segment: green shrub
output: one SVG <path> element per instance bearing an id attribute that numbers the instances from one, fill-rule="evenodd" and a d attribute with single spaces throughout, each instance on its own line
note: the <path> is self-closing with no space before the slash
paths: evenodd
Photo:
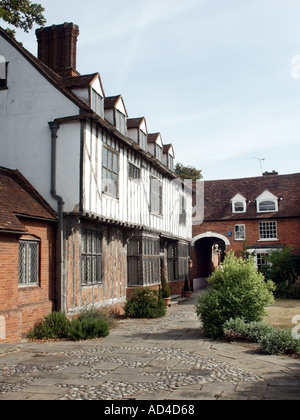
<path id="1" fill-rule="evenodd" d="M 300 352 L 300 340 L 297 340 L 292 337 L 292 332 L 289 330 L 275 330 L 275 328 L 272 332 L 266 335 L 261 339 L 260 344 L 260 349 L 262 353 L 274 355 L 275 354 L 296 354 Z"/>
<path id="2" fill-rule="evenodd" d="M 232 340 L 241 339 L 245 339 L 257 343 L 266 335 L 273 332 L 274 328 L 268 324 L 262 321 L 246 323 L 241 317 L 236 319 L 231 319 L 225 322 L 223 329 L 224 334 L 227 339 Z"/>
<path id="3" fill-rule="evenodd" d="M 132 318 L 159 318 L 165 316 L 166 312 L 166 308 L 164 302 L 160 297 L 158 292 L 147 289 L 139 289 L 130 297 L 126 303 L 125 308 L 125 316 Z"/>
<path id="4" fill-rule="evenodd" d="M 204 333 L 209 337 L 215 338 L 223 335 L 223 326 L 225 322 L 231 318 L 244 318 L 246 322 L 258 321 L 262 320 L 265 314 L 265 308 L 274 302 L 274 297 L 272 293 L 274 289 L 274 285 L 271 281 L 265 282 L 263 275 L 257 271 L 253 258 L 246 260 L 240 258 L 236 258 L 231 251 L 225 259 L 223 263 L 212 275 L 209 279 L 210 286 L 207 292 L 200 296 L 196 309 L 197 314 L 202 323 Z"/>
<path id="5" fill-rule="evenodd" d="M 54 312 L 46 316 L 43 321 L 35 325 L 32 331 L 28 333 L 28 338 L 41 339 L 57 339 L 84 340 L 108 336 L 110 329 L 110 320 L 97 309 L 92 309 L 90 310 L 86 310 L 79 314 L 78 318 L 69 321 L 65 313 L 59 312 Z"/>
<path id="6" fill-rule="evenodd" d="M 30 338 L 43 339 L 62 339 L 66 337 L 68 333 L 69 325 L 69 321 L 64 313 L 60 312 L 54 312 L 46 316 L 45 316 L 43 321 L 35 325 L 32 331 L 28 334 Z"/>
<path id="7" fill-rule="evenodd" d="M 108 322 L 103 319 L 99 318 L 84 318 L 82 319 L 78 318 L 74 318 L 70 323 L 68 335 L 68 339 L 75 341 L 85 340 L 97 338 L 104 337 L 108 336 L 110 331 Z"/>

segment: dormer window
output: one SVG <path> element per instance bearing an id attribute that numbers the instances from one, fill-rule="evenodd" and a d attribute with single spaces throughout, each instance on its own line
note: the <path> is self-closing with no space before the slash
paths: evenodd
<path id="1" fill-rule="evenodd" d="M 8 64 L 9 63 L 5 62 L 5 58 L 2 56 L 0 56 L 0 89 L 6 89 L 7 87 L 7 70 Z"/>
<path id="2" fill-rule="evenodd" d="M 103 106 L 103 99 L 99 93 L 94 89 L 92 87 L 91 100 L 91 107 L 95 113 L 102 117 L 103 114 L 103 110 L 102 112 Z"/>
<path id="3" fill-rule="evenodd" d="M 119 132 L 124 135 L 126 134 L 126 116 L 118 110 L 116 108 L 116 115 L 115 113 L 116 123 L 116 127 Z"/>
<path id="4" fill-rule="evenodd" d="M 139 131 L 139 144 L 140 146 L 143 150 L 147 150 L 147 135 L 144 131 L 140 130 Z"/>
<path id="5" fill-rule="evenodd" d="M 274 212 L 278 212 L 278 199 L 275 195 L 268 191 L 265 191 L 264 193 L 259 196 L 256 200 L 257 204 L 257 212 L 260 213 Z"/>
<path id="6" fill-rule="evenodd" d="M 239 194 L 238 194 L 231 200 L 232 206 L 232 212 L 235 213 L 245 213 L 247 208 L 247 202 L 246 198 Z"/>
<path id="7" fill-rule="evenodd" d="M 157 144 L 155 144 L 155 156 L 158 160 L 162 161 L 162 156 L 163 150 L 161 146 Z"/>

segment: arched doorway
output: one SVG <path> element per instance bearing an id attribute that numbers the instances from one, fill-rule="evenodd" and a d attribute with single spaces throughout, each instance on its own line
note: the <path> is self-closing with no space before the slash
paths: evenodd
<path id="1" fill-rule="evenodd" d="M 199 288 L 204 286 L 207 284 L 206 280 L 215 270 L 219 266 L 223 260 L 226 254 L 227 246 L 231 245 L 228 239 L 224 236 L 217 233 L 211 232 L 207 232 L 193 238 L 192 244 L 193 248 L 193 256 L 194 278 L 194 288 Z"/>

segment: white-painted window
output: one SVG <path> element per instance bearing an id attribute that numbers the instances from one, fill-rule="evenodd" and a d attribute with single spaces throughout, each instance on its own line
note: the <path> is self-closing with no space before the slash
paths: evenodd
<path id="1" fill-rule="evenodd" d="M 239 194 L 238 194 L 231 200 L 232 206 L 232 212 L 235 213 L 245 213 L 247 209 L 247 202 L 246 198 Z"/>
<path id="2" fill-rule="evenodd" d="M 245 240 L 246 238 L 246 232 L 245 225 L 243 224 L 238 224 L 236 225 L 235 226 L 235 240 L 238 241 Z"/>
<path id="3" fill-rule="evenodd" d="M 257 212 L 260 213 L 274 212 L 278 212 L 278 199 L 275 195 L 268 191 L 265 191 L 264 193 L 259 196 L 256 200 L 257 204 Z"/>
<path id="4" fill-rule="evenodd" d="M 273 221 L 267 221 L 265 222 L 260 222 L 259 225 L 259 237 L 261 241 L 270 240 L 277 240 L 277 222 Z"/>

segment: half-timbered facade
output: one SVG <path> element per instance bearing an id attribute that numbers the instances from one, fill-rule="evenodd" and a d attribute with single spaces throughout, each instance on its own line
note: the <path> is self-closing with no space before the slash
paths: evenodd
<path id="1" fill-rule="evenodd" d="M 0 53 L 5 71 L 5 81 L 0 86 L 0 164 L 10 168 L 18 168 L 57 212 L 58 216 L 57 273 L 57 286 L 56 306 L 73 314 L 86 305 L 121 305 L 133 288 L 143 286 L 159 287 L 162 275 L 167 277 L 174 291 L 179 291 L 188 272 L 189 243 L 192 237 L 191 219 L 192 215 L 192 196 L 173 172 L 175 155 L 172 145 L 163 145 L 161 135 L 149 135 L 145 118 L 129 118 L 122 95 L 106 97 L 99 73 L 80 75 L 76 69 L 76 45 L 79 29 L 75 24 L 65 24 L 37 30 L 40 58 L 36 58 L 0 29 Z"/>

